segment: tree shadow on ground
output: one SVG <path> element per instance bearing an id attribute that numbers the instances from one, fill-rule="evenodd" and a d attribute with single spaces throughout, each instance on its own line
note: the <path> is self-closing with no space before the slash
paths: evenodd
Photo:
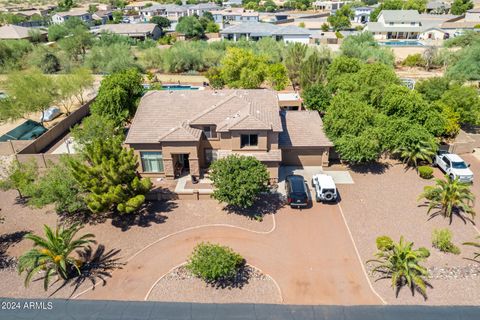
<path id="1" fill-rule="evenodd" d="M 455 217 L 459 218 L 465 225 L 468 222 L 472 223 L 472 225 L 476 225 L 475 221 L 467 216 L 465 212 L 457 208 L 452 209 L 452 213 L 449 217 L 445 215 L 443 210 L 442 210 L 441 206 L 437 206 L 436 211 L 428 213 L 427 212 L 428 217 L 427 221 L 429 221 L 439 216 L 449 220 L 449 225 L 452 225 L 454 217 Z M 418 207 L 424 207 L 428 208 L 430 203 L 429 201 L 425 201 L 424 203 L 418 205 Z"/>
<path id="2" fill-rule="evenodd" d="M 365 174 L 384 174 L 392 165 L 388 163 L 380 162 L 371 162 L 373 163 L 361 164 L 353 164 L 349 165 L 349 169 L 356 173 Z"/>
<path id="3" fill-rule="evenodd" d="M 3 269 L 11 268 L 16 266 L 17 259 L 8 255 L 7 251 L 9 247 L 22 241 L 25 235 L 29 233 L 29 231 L 23 230 L 12 233 L 0 235 L 0 270 Z"/>
<path id="4" fill-rule="evenodd" d="M 127 231 L 133 226 L 145 227 L 149 227 L 153 224 L 160 224 L 164 222 L 169 218 L 161 213 L 169 212 L 173 210 L 178 207 L 178 204 L 172 201 L 153 201 L 151 202 L 147 202 L 137 213 L 131 214 L 123 214 L 125 215 L 115 214 L 112 218 L 112 225 L 119 228 L 123 231 Z"/>
<path id="5" fill-rule="evenodd" d="M 252 207 L 246 208 L 242 208 L 228 205 L 223 208 L 223 210 L 230 214 L 242 215 L 252 219 L 260 219 L 269 214 L 274 214 L 285 205 L 285 200 L 281 194 L 275 193 L 264 193 L 266 194 L 261 194 Z"/>
<path id="6" fill-rule="evenodd" d="M 113 249 L 106 251 L 105 246 L 100 245 L 94 250 L 90 245 L 83 250 L 77 252 L 80 260 L 84 262 L 80 269 L 80 275 L 77 274 L 75 269 L 72 272 L 73 277 L 63 282 L 55 291 L 50 294 L 50 297 L 62 289 L 68 286 L 73 288 L 70 297 L 84 284 L 89 283 L 93 286 L 100 282 L 104 287 L 107 283 L 107 279 L 111 278 L 111 274 L 114 270 L 122 268 L 125 264 L 125 263 L 118 261 L 121 259 L 118 256 L 121 250 L 119 249 Z M 39 278 L 38 280 L 43 280 L 43 278 Z"/>
<path id="7" fill-rule="evenodd" d="M 254 271 L 253 269 L 244 263 L 238 270 L 236 275 L 232 278 L 223 279 L 206 283 L 216 289 L 235 289 L 233 288 L 239 289 L 243 288 L 247 284 L 248 284 L 251 277 Z"/>

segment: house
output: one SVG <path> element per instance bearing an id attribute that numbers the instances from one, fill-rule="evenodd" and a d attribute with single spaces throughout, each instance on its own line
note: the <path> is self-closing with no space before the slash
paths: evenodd
<path id="1" fill-rule="evenodd" d="M 310 43 L 310 39 L 312 34 L 310 30 L 291 25 L 287 26 L 276 25 L 268 23 L 254 22 L 248 22 L 231 26 L 220 31 L 221 38 L 236 41 L 243 37 L 249 40 L 258 40 L 264 37 L 271 37 L 279 41 L 283 41 L 287 43 L 292 42 L 297 42 L 306 44 Z"/>
<path id="2" fill-rule="evenodd" d="M 97 28 L 93 30 L 94 33 L 109 32 L 120 35 L 127 36 L 132 38 L 144 40 L 147 39 L 151 39 L 156 40 L 161 37 L 162 31 L 156 24 L 150 23 L 139 23 L 135 24 L 110 24 L 102 25 Z"/>
<path id="3" fill-rule="evenodd" d="M 67 12 L 59 12 L 53 15 L 52 18 L 52 22 L 55 24 L 63 23 L 70 18 L 75 17 L 79 19 L 88 24 L 92 23 L 92 14 L 82 9 L 73 9 Z"/>
<path id="4" fill-rule="evenodd" d="M 99 22 L 101 24 L 105 24 L 109 21 L 113 20 L 113 12 L 110 10 L 98 10 L 98 11 L 92 14 L 92 19 Z"/>
<path id="5" fill-rule="evenodd" d="M 187 8 L 187 12 L 189 16 L 196 15 L 202 17 L 205 12 L 209 12 L 219 10 L 222 8 L 216 4 L 212 2 L 208 2 L 210 3 L 199 3 L 195 5 L 188 5 Z"/>
<path id="6" fill-rule="evenodd" d="M 336 32 L 330 31 L 318 31 L 317 33 L 313 33 L 312 36 L 312 41 L 313 43 L 318 45 L 322 44 L 326 45 L 331 44 L 338 44 L 339 42 Z"/>
<path id="7" fill-rule="evenodd" d="M 415 10 L 382 10 L 378 17 L 377 22 L 368 22 L 364 30 L 372 32 L 375 39 L 378 40 L 401 39 L 425 39 L 440 40 L 446 37 L 443 26 L 442 26 L 445 21 L 449 21 L 456 17 L 451 15 L 420 14 Z"/>
<path id="8" fill-rule="evenodd" d="M 466 30 L 472 30 L 477 29 L 480 24 L 480 9 L 471 9 L 466 12 L 465 15 L 459 16 L 454 16 L 450 19 L 442 23 L 440 27 L 450 35 L 448 36 L 455 36 L 461 34 Z"/>
<path id="9" fill-rule="evenodd" d="M 432 14 L 444 14 L 449 12 L 451 7 L 451 4 L 447 2 L 439 1 L 429 1 L 426 5 L 426 12 Z"/>
<path id="10" fill-rule="evenodd" d="M 312 3 L 312 7 L 316 10 L 326 11 L 330 11 L 331 13 L 335 13 L 335 11 L 347 4 L 347 1 L 343 1 L 331 0 L 333 1 L 327 0 L 329 1 L 316 1 Z"/>
<path id="11" fill-rule="evenodd" d="M 233 154 L 253 156 L 265 164 L 273 181 L 278 180 L 279 165 L 328 165 L 329 153 L 332 144 L 323 132 L 322 120 L 316 111 L 284 111 L 280 109 L 276 92 L 269 90 L 226 90 L 164 91 L 151 91 L 142 97 L 125 141 L 126 146 L 133 149 L 140 161 L 139 172 L 142 176 L 174 178 L 183 173 L 198 175 L 217 159 Z"/>
<path id="12" fill-rule="evenodd" d="M 369 22 L 370 20 L 370 14 L 373 12 L 374 8 L 372 7 L 358 7 L 354 8 L 354 15 L 353 20 L 354 22 L 363 24 Z"/>
<path id="13" fill-rule="evenodd" d="M 47 32 L 36 28 L 30 28 L 21 26 L 13 25 L 6 25 L 0 27 L 0 40 L 15 40 L 26 39 L 31 40 L 33 32 L 38 32 L 41 38 L 46 39 Z"/>
<path id="14" fill-rule="evenodd" d="M 214 22 L 218 24 L 222 29 L 226 25 L 230 25 L 247 22 L 259 22 L 259 13 L 251 10 L 246 10 L 242 8 L 227 8 L 227 9 L 212 11 L 211 12 L 213 16 Z"/>

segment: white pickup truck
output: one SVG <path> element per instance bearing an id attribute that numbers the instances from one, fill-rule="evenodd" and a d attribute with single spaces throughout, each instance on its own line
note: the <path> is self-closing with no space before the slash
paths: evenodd
<path id="1" fill-rule="evenodd" d="M 315 174 L 312 178 L 312 185 L 315 190 L 315 197 L 317 202 L 326 201 L 336 201 L 338 197 L 337 190 L 336 186 L 331 176 L 324 174 Z"/>
<path id="2" fill-rule="evenodd" d="M 473 182 L 473 172 L 469 169 L 470 165 L 467 165 L 463 159 L 457 155 L 444 152 L 440 151 L 436 156 L 434 160 L 434 165 L 436 165 L 452 179 L 458 178 L 460 182 L 468 183 Z"/>

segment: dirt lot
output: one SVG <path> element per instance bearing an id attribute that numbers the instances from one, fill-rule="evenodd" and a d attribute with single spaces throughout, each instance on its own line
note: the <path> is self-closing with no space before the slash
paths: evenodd
<path id="1" fill-rule="evenodd" d="M 473 268 L 474 275 L 464 278 L 461 274 L 455 279 L 451 269 L 444 271 L 446 277 L 451 279 L 432 279 L 430 282 L 434 289 L 428 289 L 428 300 L 426 301 L 417 293 L 413 298 L 408 289 L 403 289 L 397 299 L 393 290 L 390 286 L 390 280 L 381 280 L 374 283 L 375 278 L 371 277 L 375 290 L 390 304 L 426 304 L 430 305 L 447 304 L 463 304 L 478 305 L 480 298 L 480 274 L 475 263 L 465 259 L 473 256 L 472 248 L 461 245 L 464 241 L 472 241 L 479 232 L 470 224 L 465 224 L 456 218 L 450 226 L 447 220 L 437 217 L 427 222 L 426 207 L 418 206 L 422 203 L 417 201 L 417 197 L 422 191 L 424 186 L 434 184 L 433 180 L 424 180 L 418 177 L 415 171 L 411 170 L 406 172 L 402 164 L 389 163 L 388 165 L 359 168 L 351 173 L 356 184 L 338 186 L 343 200 L 340 203 L 363 261 L 371 259 L 376 251 L 375 240 L 377 236 L 389 235 L 397 242 L 402 234 L 407 240 L 415 242 L 415 246 L 423 246 L 429 249 L 432 254 L 425 265 L 429 267 L 451 268 L 459 267 L 464 272 Z M 431 237 L 433 229 L 448 228 L 452 231 L 454 243 L 462 250 L 461 255 L 445 254 L 432 247 L 431 242 Z M 465 161 L 472 163 L 473 172 L 479 172 L 480 163 L 471 156 L 465 156 Z M 480 199 L 480 187 L 478 183 L 472 187 L 476 195 Z M 435 168 L 435 175 L 440 178 L 443 174 Z M 480 207 L 477 201 L 476 209 L 478 213 Z"/>

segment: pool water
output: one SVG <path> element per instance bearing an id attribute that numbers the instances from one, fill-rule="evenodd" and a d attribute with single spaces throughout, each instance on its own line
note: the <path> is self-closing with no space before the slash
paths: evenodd
<path id="1" fill-rule="evenodd" d="M 379 44 L 383 46 L 403 46 L 407 47 L 418 46 L 423 46 L 423 44 L 418 41 L 389 41 L 385 42 L 380 42 Z"/>
<path id="2" fill-rule="evenodd" d="M 161 90 L 198 90 L 201 88 L 194 86 L 187 85 L 169 84 L 164 84 L 161 86 Z M 150 84 L 143 84 L 143 86 L 146 90 L 150 90 L 151 86 Z"/>

